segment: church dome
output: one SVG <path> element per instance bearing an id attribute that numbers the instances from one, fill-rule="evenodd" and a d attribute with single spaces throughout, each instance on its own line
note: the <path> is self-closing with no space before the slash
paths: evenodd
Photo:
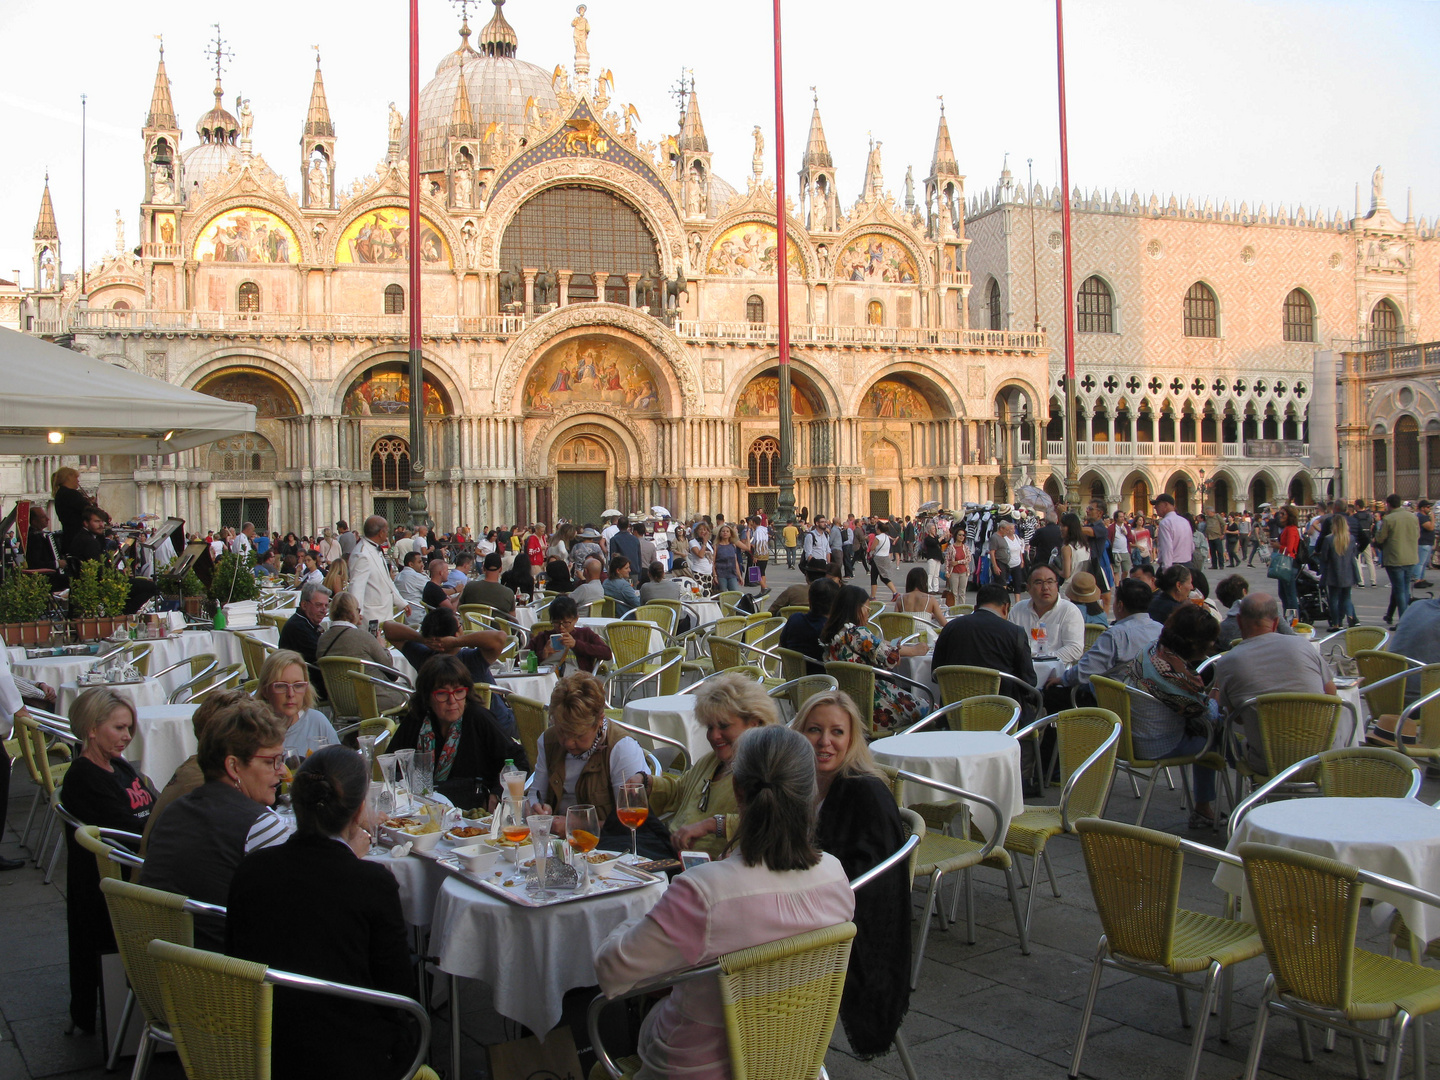
<path id="1" fill-rule="evenodd" d="M 227 171 L 233 158 L 238 154 L 239 123 L 223 106 L 223 91 L 217 78 L 214 94 L 215 102 L 213 108 L 201 117 L 195 128 L 201 142 L 182 153 L 182 180 L 185 186 L 184 196 L 187 203 L 193 205 L 200 191 L 210 179 Z"/>
<path id="2" fill-rule="evenodd" d="M 470 46 L 468 25 L 461 27 L 461 46 L 440 61 L 434 77 L 420 89 L 419 103 L 421 172 L 433 172 L 445 169 L 444 146 L 462 71 L 476 126 L 482 135 L 492 121 L 508 128 L 514 136 L 524 132 L 527 101 L 533 97 L 540 111 L 558 109 L 558 101 L 550 72 L 516 57 L 518 37 L 502 13 L 503 0 L 495 0 L 495 14 L 478 36 L 479 51 Z"/>

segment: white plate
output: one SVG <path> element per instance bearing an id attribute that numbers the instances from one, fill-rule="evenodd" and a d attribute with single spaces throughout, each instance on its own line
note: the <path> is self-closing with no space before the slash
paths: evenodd
<path id="1" fill-rule="evenodd" d="M 471 836 L 454 836 L 454 828 L 446 831 L 442 836 L 442 840 L 458 845 L 471 845 L 479 843 L 490 844 L 489 838 L 490 830 L 488 824 L 466 822 L 464 825 L 458 827 L 479 829 L 480 831 Z"/>

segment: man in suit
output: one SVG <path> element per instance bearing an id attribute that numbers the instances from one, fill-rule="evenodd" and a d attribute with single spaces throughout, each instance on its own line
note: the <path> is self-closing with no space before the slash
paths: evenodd
<path id="1" fill-rule="evenodd" d="M 642 565 L 648 567 L 648 562 L 642 564 L 639 539 L 632 532 L 630 522 L 625 518 L 621 518 L 618 524 L 617 531 L 609 537 L 609 552 L 611 557 L 622 556 L 628 561 L 631 570 L 630 579 L 633 585 L 639 585 L 639 569 Z"/>
<path id="2" fill-rule="evenodd" d="M 951 620 L 940 632 L 934 652 L 933 670 L 952 665 L 986 667 L 1010 674 L 1035 687 L 1036 679 L 1028 634 L 1021 627 L 1008 620 L 1012 599 L 1003 586 L 991 584 L 981 588 L 977 595 L 976 609 L 973 613 Z M 1002 684 L 1002 692 L 1017 697 Z"/>
<path id="3" fill-rule="evenodd" d="M 383 516 L 375 515 L 366 519 L 363 526 L 364 536 L 354 549 L 350 557 L 350 579 L 346 591 L 359 602 L 362 625 L 390 620 L 395 610 L 403 608 L 407 616 L 411 607 L 401 595 L 390 576 L 387 560 L 381 548 L 388 538 L 389 523 Z"/>

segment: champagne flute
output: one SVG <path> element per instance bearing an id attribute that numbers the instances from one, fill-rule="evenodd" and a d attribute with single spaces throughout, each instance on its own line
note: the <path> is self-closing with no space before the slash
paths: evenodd
<path id="1" fill-rule="evenodd" d="M 566 816 L 566 830 L 570 846 L 574 852 L 578 853 L 578 864 L 576 868 L 579 875 L 578 891 L 584 892 L 588 885 L 588 859 L 584 856 L 598 845 L 599 833 L 598 811 L 595 806 L 587 804 L 577 804 L 568 808 Z"/>
<path id="2" fill-rule="evenodd" d="M 553 815 L 545 815 L 535 814 L 525 819 L 529 829 L 532 846 L 535 881 L 527 886 L 527 891 L 537 899 L 546 900 L 551 899 L 555 896 L 554 892 L 546 887 L 547 871 L 547 864 Z"/>
<path id="3" fill-rule="evenodd" d="M 642 781 L 631 779 L 620 788 L 617 818 L 632 832 L 632 857 L 638 858 L 638 845 L 637 830 L 648 819 L 648 799 L 646 787 Z"/>
<path id="4" fill-rule="evenodd" d="M 433 792 L 434 751 L 417 752 L 414 757 L 415 794 L 422 796 L 431 796 Z"/>

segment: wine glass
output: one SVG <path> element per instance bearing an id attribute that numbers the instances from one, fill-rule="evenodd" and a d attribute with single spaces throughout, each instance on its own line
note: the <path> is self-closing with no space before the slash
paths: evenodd
<path id="1" fill-rule="evenodd" d="M 413 797 L 415 794 L 412 776 L 415 752 L 417 752 L 412 748 L 396 751 L 394 755 L 399 768 L 399 785 L 396 796 L 398 804 L 400 797 L 400 789 L 404 791 L 407 803 L 415 801 Z"/>
<path id="2" fill-rule="evenodd" d="M 1043 654 L 1046 637 L 1046 631 L 1044 627 L 1037 625 L 1031 629 L 1030 633 L 1032 641 L 1032 653 L 1039 655 Z"/>
<path id="3" fill-rule="evenodd" d="M 1293 628 L 1298 621 L 1298 611 L 1294 608 L 1285 608 L 1284 614 L 1287 624 Z"/>
<path id="4" fill-rule="evenodd" d="M 566 815 L 566 832 L 572 850 L 578 854 L 578 860 L 572 859 L 572 865 L 576 865 L 579 876 L 578 890 L 582 892 L 588 887 L 588 859 L 584 856 L 598 845 L 599 833 L 599 821 L 596 807 L 588 804 L 576 804 L 568 808 Z"/>
<path id="5" fill-rule="evenodd" d="M 537 899 L 545 900 L 554 898 L 555 893 L 546 887 L 547 863 L 553 815 L 545 815 L 535 814 L 526 818 L 532 846 L 534 869 L 534 879 L 532 883 L 527 884 L 527 892 Z"/>
<path id="6" fill-rule="evenodd" d="M 617 818 L 632 832 L 632 857 L 638 858 L 638 843 L 637 830 L 648 819 L 648 799 L 646 787 L 642 781 L 631 779 L 620 788 L 617 810 Z"/>

